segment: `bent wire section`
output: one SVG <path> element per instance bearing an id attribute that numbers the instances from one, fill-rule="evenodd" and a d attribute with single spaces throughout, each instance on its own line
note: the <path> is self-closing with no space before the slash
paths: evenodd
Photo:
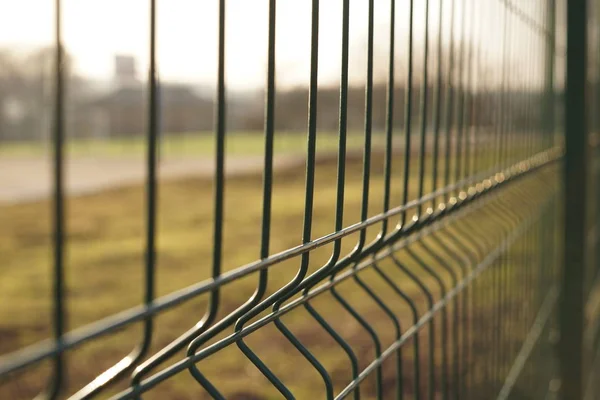
<path id="1" fill-rule="evenodd" d="M 88 399 L 129 378 L 128 386 L 113 399 L 137 399 L 160 383 L 186 371 L 212 398 L 225 399 L 227 392 L 205 374 L 203 360 L 231 346 L 285 399 L 298 398 L 293 386 L 245 338 L 272 323 L 278 339 L 285 340 L 320 378 L 325 399 L 358 398 L 473 398 L 474 394 L 505 398 L 516 390 L 519 377 L 526 372 L 555 309 L 556 289 L 551 284 L 545 297 L 539 294 L 557 273 L 556 261 L 544 254 L 544 248 L 555 248 L 558 223 L 556 167 L 564 153 L 545 123 L 532 116 L 536 107 L 546 107 L 547 99 L 532 95 L 536 70 L 523 71 L 528 79 L 514 83 L 512 60 L 520 56 L 534 66 L 552 33 L 536 16 L 550 11 L 537 4 L 534 13 L 507 0 L 408 1 L 400 12 L 395 0 L 389 0 L 385 119 L 381 204 L 374 204 L 375 122 L 376 7 L 380 2 L 367 1 L 366 35 L 365 88 L 359 222 L 345 225 L 348 132 L 351 1 L 342 0 L 338 141 L 333 226 L 331 233 L 313 239 L 317 159 L 319 79 L 320 33 L 323 22 L 320 0 L 310 0 L 310 69 L 303 220 L 301 244 L 274 255 L 271 250 L 272 201 L 275 143 L 277 0 L 268 1 L 267 57 L 264 126 L 264 160 L 260 246 L 257 261 L 226 272 L 222 271 L 225 192 L 226 118 L 226 0 L 219 0 L 215 117 L 214 215 L 211 278 L 162 297 L 155 297 L 155 282 L 160 92 L 156 45 L 156 0 L 150 0 L 149 98 L 147 143 L 145 286 L 142 305 L 69 332 L 64 321 L 64 190 L 63 186 L 64 102 L 60 0 L 56 0 L 56 105 L 54 127 L 54 324 L 53 339 L 0 357 L 0 379 L 49 358 L 54 361 L 53 376 L 43 396 L 52 399 L 65 395 L 66 352 L 138 322 L 144 323 L 140 345 L 69 398 Z M 205 294 L 209 304 L 189 330 L 151 355 L 155 316 Z M 297 308 L 306 314 L 305 323 L 320 327 L 347 364 L 349 374 L 342 383 L 318 349 L 311 345 L 283 317 Z M 250 296 L 220 317 L 223 287 L 255 274 L 258 278 Z M 366 339 L 361 345 L 315 304 L 325 297 L 341 311 L 337 317 L 357 326 Z M 270 274 L 287 260 L 297 261 L 295 275 L 268 295 Z M 524 116 L 516 115 L 508 94 L 511 84 L 529 94 L 524 103 Z M 310 270 L 311 252 L 325 245 L 333 246 L 328 261 Z M 386 332 L 371 320 L 361 303 L 369 302 L 391 328 Z M 485 22 L 498 13 L 494 38 L 485 35 Z M 491 77 L 484 67 L 496 54 L 502 57 Z M 401 61 L 396 59 L 397 43 L 405 40 L 406 54 Z M 513 32 L 520 25 L 526 33 L 520 48 Z M 357 235 L 346 255 L 341 244 Z M 405 33 L 395 27 L 400 16 L 407 28 Z M 387 384 L 387 371 L 392 371 L 394 389 Z M 404 82 L 403 96 L 396 90 L 399 80 Z M 372 349 L 372 357 L 366 361 L 364 348 Z M 481 348 L 489 349 L 487 360 L 482 360 Z M 483 99 L 494 84 L 498 91 Z M 422 51 L 414 47 L 422 35 Z M 487 126 L 485 113 L 493 114 Z M 518 344 L 508 330 L 522 340 Z M 383 365 L 391 357 L 391 368 Z M 372 230 L 376 238 L 367 241 Z"/>

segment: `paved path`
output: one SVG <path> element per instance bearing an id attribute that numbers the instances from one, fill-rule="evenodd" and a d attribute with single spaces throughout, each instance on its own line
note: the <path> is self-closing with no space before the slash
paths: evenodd
<path id="1" fill-rule="evenodd" d="M 81 156 L 67 159 L 65 186 L 68 195 L 76 195 L 96 192 L 101 190 L 141 183 L 146 178 L 146 168 L 144 158 L 137 156 Z M 46 156 L 10 156 L 2 155 L 0 159 L 0 204 L 18 203 L 39 200 L 50 196 L 52 188 L 52 179 L 51 160 Z M 214 173 L 214 160 L 207 157 L 189 156 L 166 158 L 160 161 L 159 179 L 167 179 L 194 176 L 212 177 Z M 263 156 L 237 156 L 226 158 L 226 175 L 255 174 L 263 171 Z M 284 154 L 274 156 L 275 169 L 304 167 L 305 156 Z M 353 150 L 348 152 L 349 157 L 362 157 L 362 150 Z M 328 159 L 337 155 L 333 153 L 320 153 L 318 159 Z M 415 140 L 411 149 L 414 154 L 418 154 L 419 141 Z M 401 153 L 404 146 L 400 144 L 393 147 L 395 152 Z"/>
<path id="2" fill-rule="evenodd" d="M 138 157 L 87 157 L 67 160 L 65 182 L 67 193 L 73 195 L 89 193 L 109 188 L 120 187 L 143 182 L 146 176 L 146 168 L 144 160 Z M 52 189 L 52 173 L 50 161 L 47 157 L 5 157 L 0 157 L 0 204 L 6 204 L 39 200 L 49 196 Z M 165 179 L 192 176 L 212 176 L 214 172 L 214 160 L 207 158 L 192 157 L 167 159 L 160 162 L 159 177 Z M 226 162 L 226 174 L 258 173 L 263 169 L 263 158 L 259 156 L 229 158 Z M 283 155 L 274 158 L 275 168 L 301 166 L 305 162 L 303 157 Z"/>

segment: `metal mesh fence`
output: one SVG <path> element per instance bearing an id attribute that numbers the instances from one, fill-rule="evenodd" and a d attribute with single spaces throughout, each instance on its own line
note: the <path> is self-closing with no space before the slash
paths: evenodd
<path id="1" fill-rule="evenodd" d="M 349 58 L 350 0 L 342 0 L 339 85 L 336 89 L 337 132 L 324 132 L 319 122 L 326 114 L 318 106 L 326 97 L 319 82 L 319 68 L 322 1 L 312 0 L 310 20 L 310 77 L 306 95 L 306 132 L 302 134 L 301 174 L 276 169 L 280 93 L 276 88 L 277 0 L 269 0 L 267 57 L 260 176 L 230 177 L 226 172 L 228 142 L 233 140 L 227 125 L 228 97 L 226 74 L 226 1 L 219 1 L 216 89 L 213 139 L 214 171 L 202 191 L 212 190 L 208 214 L 211 228 L 197 238 L 210 253 L 192 260 L 207 279 L 190 281 L 174 290 L 158 290 L 164 275 L 178 275 L 175 258 L 165 260 L 169 270 L 161 270 L 160 225 L 193 223 L 189 217 L 175 219 L 176 208 L 164 209 L 158 201 L 175 189 L 159 179 L 161 139 L 161 94 L 157 64 L 157 14 L 171 5 L 150 1 L 149 64 L 143 225 L 144 259 L 133 278 L 107 267 L 106 274 L 141 289 L 142 297 L 132 309 L 119 308 L 122 291 L 111 295 L 120 311 L 70 326 L 69 305 L 78 300 L 68 283 L 87 272 L 66 259 L 71 241 L 69 205 L 78 201 L 66 195 L 65 87 L 60 4 L 57 0 L 52 147 L 52 338 L 24 347 L 14 342 L 0 358 L 0 375 L 8 398 L 16 398 L 41 389 L 46 398 L 230 398 L 234 399 L 305 398 L 475 398 L 580 398 L 595 398 L 597 362 L 597 241 L 597 112 L 584 113 L 598 102 L 598 5 L 590 1 L 587 13 L 582 2 L 483 0 L 388 1 L 385 91 L 375 80 L 374 0 L 367 0 L 365 62 L 359 66 Z M 365 69 L 363 129 L 357 134 L 347 126 L 356 117 L 348 68 Z M 136 344 L 125 357 L 103 346 L 89 348 L 102 340 Z M 256 260 L 248 263 L 235 258 L 250 241 L 256 245 Z M 324 135 L 334 138 L 332 151 L 324 158 L 317 148 Z M 589 31 L 587 63 L 574 44 Z M 241 196 L 237 218 L 229 220 L 227 202 Z M 119 238 L 99 250 L 120 256 Z M 225 226 L 230 220 L 243 235 L 230 239 Z M 185 329 L 161 316 L 174 313 L 187 323 Z M 277 185 L 284 185 L 283 201 L 273 201 Z M 232 182 L 254 188 L 252 192 L 229 188 Z M 142 328 L 124 338 L 121 333 L 133 326 Z M 116 200 L 104 200 L 102 207 L 116 207 Z M 100 372 L 87 372 L 97 361 Z"/>

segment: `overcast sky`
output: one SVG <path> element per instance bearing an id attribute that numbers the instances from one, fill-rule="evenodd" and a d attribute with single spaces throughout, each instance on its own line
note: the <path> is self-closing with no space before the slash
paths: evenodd
<path id="1" fill-rule="evenodd" d="M 64 41 L 69 52 L 74 56 L 78 72 L 94 78 L 107 79 L 112 75 L 114 53 L 131 54 L 137 58 L 140 78 L 147 67 L 149 0 L 63 0 L 63 23 Z M 218 4 L 217 0 L 158 0 L 158 49 L 159 71 L 163 79 L 208 84 L 214 83 L 216 71 L 217 20 Z M 263 86 L 265 78 L 268 0 L 227 0 L 226 74 L 228 87 L 242 89 Z M 308 83 L 309 68 L 311 0 L 278 0 L 277 5 L 277 51 L 278 83 L 283 86 Z M 0 46 L 16 47 L 50 45 L 53 35 L 54 0 L 0 0 Z M 342 0 L 322 0 L 320 7 L 320 52 L 319 75 L 321 82 L 336 83 L 339 76 Z M 360 80 L 365 74 L 364 63 L 368 0 L 351 0 L 351 46 L 351 79 Z M 383 0 L 375 0 L 375 41 L 378 52 L 376 70 L 385 71 L 387 59 L 390 2 Z M 408 16 L 408 0 L 397 0 L 397 39 L 396 49 L 400 59 L 406 52 Z M 485 28 L 488 36 L 500 31 L 501 1 L 491 0 L 488 12 L 492 13 Z M 424 22 L 424 1 L 415 1 L 415 43 L 422 43 Z M 431 1 L 430 11 L 431 37 L 436 37 L 440 1 Z M 463 0 L 456 0 L 456 26 L 460 26 L 460 11 Z M 448 21 L 450 0 L 445 2 L 444 18 Z M 523 1 L 525 10 L 532 4 L 536 4 L 535 0 Z M 423 46 L 416 44 L 414 49 L 418 50 Z M 476 0 L 466 0 L 472 5 Z"/>

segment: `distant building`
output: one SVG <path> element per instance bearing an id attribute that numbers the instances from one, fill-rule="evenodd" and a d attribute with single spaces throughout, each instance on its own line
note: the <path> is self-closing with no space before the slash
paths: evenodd
<path id="1" fill-rule="evenodd" d="M 148 90 L 148 85 L 138 80 L 136 62 L 134 57 L 126 55 L 116 55 L 114 61 L 113 89 L 87 103 L 85 107 L 79 109 L 82 116 L 80 120 L 87 121 L 88 132 L 82 136 L 101 138 L 135 136 L 144 134 L 147 129 L 149 107 Z M 213 114 L 213 102 L 197 95 L 191 87 L 183 84 L 161 83 L 158 86 L 159 117 L 160 131 L 165 134 L 172 134 L 210 130 L 212 126 Z"/>
<path id="2" fill-rule="evenodd" d="M 113 77 L 114 83 L 118 87 L 134 85 L 139 83 L 137 79 L 137 70 L 136 61 L 134 57 L 129 55 L 115 55 L 114 62 L 114 73 Z"/>
<path id="3" fill-rule="evenodd" d="M 114 59 L 114 73 L 111 81 L 95 82 L 73 74 L 70 68 L 65 72 L 64 121 L 65 135 L 70 138 L 105 138 L 144 135 L 147 130 L 149 107 L 148 84 L 139 80 L 135 58 L 127 55 L 117 55 Z M 14 61 L 14 68 L 4 68 L 0 73 L 0 141 L 43 141 L 49 143 L 53 128 L 55 91 L 52 59 L 53 49 L 35 52 L 32 57 Z M 202 89 L 183 84 L 163 83 L 158 86 L 160 132 L 164 134 L 175 134 L 187 132 L 209 131 L 213 130 L 213 96 L 204 97 Z M 28 63 L 26 67 L 18 63 Z"/>
<path id="4" fill-rule="evenodd" d="M 146 133 L 149 109 L 148 92 L 148 87 L 140 85 L 121 87 L 89 103 L 91 117 L 99 124 L 103 126 L 104 134 L 97 133 L 89 136 L 122 137 L 140 135 Z M 186 85 L 162 83 L 159 87 L 159 113 L 160 128 L 163 133 L 172 134 L 211 130 L 213 122 L 213 102 L 197 95 Z"/>

